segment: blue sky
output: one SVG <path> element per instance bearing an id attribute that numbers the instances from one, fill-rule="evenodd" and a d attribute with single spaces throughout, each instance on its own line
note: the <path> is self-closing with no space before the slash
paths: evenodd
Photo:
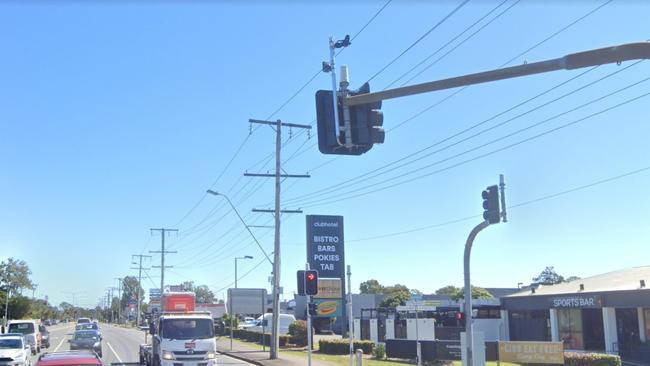
<path id="1" fill-rule="evenodd" d="M 353 35 L 384 5 L 385 1 L 327 2 L 144 2 L 0 1 L 0 232 L 0 259 L 16 257 L 27 261 L 39 286 L 36 293 L 57 303 L 70 300 L 73 291 L 79 304 L 93 306 L 117 277 L 138 274 L 130 269 L 131 255 L 160 249 L 160 236 L 149 233 L 149 228 L 167 227 L 180 229 L 166 239 L 170 251 L 166 284 L 187 281 L 208 285 L 221 297 L 234 279 L 234 256 L 253 255 L 253 260 L 239 262 L 240 287 L 267 287 L 271 267 L 222 198 L 204 195 L 206 188 L 227 192 L 249 225 L 270 224 L 272 216 L 250 212 L 252 208 L 272 208 L 273 180 L 243 177 L 244 172 L 273 172 L 274 133 L 267 127 L 249 129 L 248 118 L 268 118 L 309 125 L 315 121 L 314 92 L 331 87 L 329 74 L 321 74 L 275 113 L 319 68 L 328 55 L 327 37 Z M 362 156 L 331 157 L 318 153 L 316 138 L 296 129 L 284 135 L 284 169 L 290 173 L 311 173 L 311 179 L 289 180 L 283 184 L 283 208 L 302 208 L 306 214 L 332 214 L 345 216 L 346 258 L 353 270 L 353 287 L 372 277 L 384 284 L 401 283 L 428 293 L 447 284 L 461 285 L 464 240 L 479 218 L 456 221 L 482 213 L 480 191 L 506 174 L 508 204 L 517 205 L 634 172 L 630 175 L 509 209 L 509 223 L 491 226 L 476 239 L 472 260 L 474 284 L 489 287 L 511 287 L 528 282 L 547 265 L 564 275 L 586 276 L 648 263 L 643 254 L 648 242 L 649 172 L 647 102 L 648 84 L 649 63 L 627 62 L 588 70 L 563 71 L 474 86 L 453 95 L 456 89 L 384 101 L 386 142 Z M 649 39 L 648 5 L 641 1 L 612 1 L 593 12 L 603 1 L 554 2 L 472 0 L 371 81 L 371 90 L 383 89 L 488 13 L 486 17 L 393 86 L 399 86 L 436 59 L 441 59 L 407 84 L 438 79 L 561 56 L 567 53 Z M 360 86 L 459 5 L 460 1 L 424 2 L 393 0 L 336 59 L 349 66 L 352 88 Z M 305 266 L 305 216 L 287 215 L 282 224 L 282 283 L 287 298 L 295 288 L 295 271 Z M 409 165 L 394 164 L 375 173 L 358 177 L 434 144 Z M 273 251 L 272 230 L 254 229 L 266 251 Z M 159 272 L 153 268 L 143 283 L 145 288 L 159 286 Z M 487 119 L 480 127 L 441 143 L 446 138 Z M 148 264 L 160 264 L 156 254 Z M 544 92 L 530 102 L 511 108 Z"/>

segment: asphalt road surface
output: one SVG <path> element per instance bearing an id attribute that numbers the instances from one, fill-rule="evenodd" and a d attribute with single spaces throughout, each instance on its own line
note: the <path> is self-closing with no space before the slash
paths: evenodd
<path id="1" fill-rule="evenodd" d="M 139 366 L 139 345 L 145 343 L 145 332 L 131 328 L 124 328 L 104 323 L 99 323 L 103 338 L 102 344 L 103 362 L 107 365 L 116 365 Z M 68 341 L 74 332 L 75 323 L 61 323 L 54 326 L 47 327 L 50 333 L 50 347 L 41 351 L 41 353 L 48 352 L 66 351 L 70 349 Z M 251 364 L 220 354 L 217 356 L 218 365 L 251 365 Z M 35 365 L 39 355 L 32 357 L 32 364 Z"/>

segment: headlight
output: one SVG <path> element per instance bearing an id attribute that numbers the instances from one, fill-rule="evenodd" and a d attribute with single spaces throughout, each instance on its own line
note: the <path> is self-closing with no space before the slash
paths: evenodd
<path id="1" fill-rule="evenodd" d="M 95 348 L 99 348 L 101 346 L 100 343 L 101 342 L 97 342 L 93 344 L 94 349 Z"/>
<path id="2" fill-rule="evenodd" d="M 163 349 L 162 358 L 162 359 L 169 360 L 173 360 L 174 358 L 173 353 L 168 351 L 164 351 Z"/>
<path id="3" fill-rule="evenodd" d="M 216 357 L 216 353 L 214 352 L 209 352 L 206 354 L 206 358 L 209 359 L 214 359 Z"/>

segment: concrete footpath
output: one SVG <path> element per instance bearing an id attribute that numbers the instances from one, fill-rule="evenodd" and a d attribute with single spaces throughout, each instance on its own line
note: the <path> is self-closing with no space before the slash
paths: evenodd
<path id="1" fill-rule="evenodd" d="M 306 356 L 297 356 L 288 355 L 287 352 L 280 352 L 277 359 L 273 360 L 269 359 L 269 355 L 268 346 L 265 352 L 254 346 L 250 346 L 243 342 L 234 340 L 232 344 L 232 351 L 230 348 L 230 338 L 224 337 L 217 338 L 217 351 L 228 356 L 248 362 L 256 365 L 285 366 L 303 366 L 307 364 L 307 360 Z M 312 359 L 312 366 L 335 366 L 334 363 Z"/>

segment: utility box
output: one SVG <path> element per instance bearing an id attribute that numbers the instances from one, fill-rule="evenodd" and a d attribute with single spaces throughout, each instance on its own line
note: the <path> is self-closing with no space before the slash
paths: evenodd
<path id="1" fill-rule="evenodd" d="M 406 324 L 407 330 L 407 339 L 412 340 L 435 340 L 435 319 L 426 318 L 420 319 L 415 319 L 411 318 L 407 320 Z"/>

